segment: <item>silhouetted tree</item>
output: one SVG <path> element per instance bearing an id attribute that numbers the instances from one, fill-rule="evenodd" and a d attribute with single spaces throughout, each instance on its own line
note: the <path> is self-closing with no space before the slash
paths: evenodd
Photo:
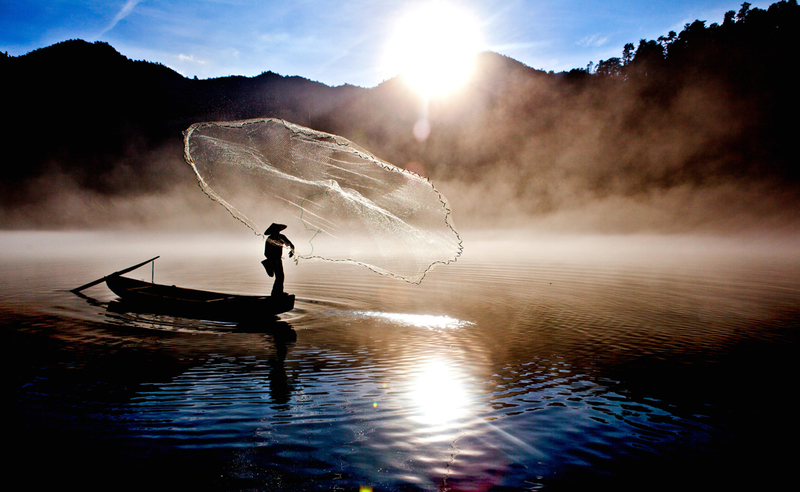
<path id="1" fill-rule="evenodd" d="M 597 64 L 596 74 L 602 76 L 612 77 L 616 77 L 620 76 L 623 65 L 620 58 L 614 57 L 607 60 L 602 60 Z"/>
<path id="2" fill-rule="evenodd" d="M 641 78 L 646 78 L 651 76 L 662 66 L 664 58 L 664 50 L 662 46 L 655 41 L 649 41 L 642 39 L 640 41 L 635 54 L 629 66 L 629 75 Z"/>
<path id="3" fill-rule="evenodd" d="M 661 45 L 664 52 L 667 52 L 669 46 L 677 37 L 676 31 L 669 31 L 668 36 L 659 36 L 658 43 Z"/>
<path id="4" fill-rule="evenodd" d="M 741 6 L 741 7 L 736 17 L 737 21 L 741 22 L 745 21 L 746 18 L 750 8 L 751 4 L 747 2 L 744 2 Z"/>
<path id="5" fill-rule="evenodd" d="M 628 66 L 632 60 L 634 55 L 634 47 L 633 43 L 628 43 L 624 45 L 622 57 L 622 62 L 623 66 Z"/>

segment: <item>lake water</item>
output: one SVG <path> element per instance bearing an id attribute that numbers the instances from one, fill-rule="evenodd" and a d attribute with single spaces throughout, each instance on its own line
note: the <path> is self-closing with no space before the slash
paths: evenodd
<path id="1" fill-rule="evenodd" d="M 296 309 L 264 329 L 119 310 L 103 283 L 76 296 L 68 290 L 159 254 L 154 271 L 148 266 L 128 275 L 163 283 L 241 293 L 267 293 L 272 283 L 259 264 L 262 244 L 255 236 L 170 235 L 127 232 L 1 232 L 0 321 L 6 364 L 6 479 L 33 489 L 77 486 L 84 490 L 583 490 L 604 487 L 633 490 L 771 487 L 792 475 L 798 427 L 794 400 L 800 303 L 800 242 L 793 240 L 672 236 L 557 236 L 518 232 L 463 232 L 465 252 L 458 262 L 432 270 L 419 286 L 389 279 L 358 266 L 285 260 L 288 291 L 297 295 Z"/>

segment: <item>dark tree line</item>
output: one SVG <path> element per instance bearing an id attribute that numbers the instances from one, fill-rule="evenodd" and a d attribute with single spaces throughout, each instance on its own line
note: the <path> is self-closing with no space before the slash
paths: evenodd
<path id="1" fill-rule="evenodd" d="M 725 14 L 723 23 L 706 26 L 705 21 L 697 20 L 686 24 L 680 34 L 672 31 L 656 40 L 640 40 L 635 50 L 632 43 L 625 44 L 622 57 L 599 61 L 594 74 L 598 78 L 613 79 L 626 88 L 635 88 L 635 96 L 653 105 L 653 112 L 665 108 L 687 87 L 707 86 L 714 92 L 706 97 L 725 97 L 734 105 L 739 105 L 741 112 L 734 115 L 744 121 L 719 121 L 719 125 L 740 124 L 744 127 L 733 141 L 723 142 L 738 151 L 730 153 L 729 169 L 750 174 L 770 174 L 795 181 L 800 178 L 797 153 L 792 149 L 794 126 L 791 122 L 800 109 L 794 66 L 800 58 L 800 45 L 796 33 L 800 32 L 800 10 L 796 0 L 785 0 L 773 4 L 766 10 L 751 7 L 749 3 L 744 2 L 738 12 L 730 11 Z"/>
<path id="2" fill-rule="evenodd" d="M 738 13 L 731 10 L 726 13 L 722 24 L 712 23 L 709 27 L 701 19 L 686 24 L 680 34 L 671 31 L 655 40 L 640 40 L 637 48 L 630 42 L 624 46 L 622 56 L 600 61 L 594 69 L 577 69 L 570 72 L 577 76 L 581 72 L 592 72 L 597 75 L 627 78 L 657 77 L 662 76 L 659 85 L 668 82 L 664 77 L 677 75 L 683 78 L 697 72 L 702 72 L 723 76 L 742 87 L 757 90 L 762 86 L 766 75 L 765 71 L 783 65 L 788 69 L 798 56 L 796 32 L 799 26 L 797 0 L 783 0 L 770 6 L 767 10 L 750 8 L 751 4 L 744 2 Z"/>

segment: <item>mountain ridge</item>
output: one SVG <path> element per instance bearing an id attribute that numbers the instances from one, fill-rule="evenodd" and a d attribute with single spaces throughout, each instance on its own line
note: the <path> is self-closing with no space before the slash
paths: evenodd
<path id="1" fill-rule="evenodd" d="M 105 43 L 65 42 L 18 57 L 0 56 L 1 84 L 7 107 L 0 144 L 7 150 L 0 192 L 0 207 L 6 211 L 49 199 L 57 203 L 56 183 L 68 183 L 72 188 L 110 197 L 169 192 L 194 180 L 183 160 L 181 133 L 195 122 L 274 117 L 345 137 L 384 160 L 471 193 L 488 193 L 499 202 L 493 207 L 481 207 L 473 200 L 461 205 L 468 215 L 489 215 L 510 202 L 519 213 L 540 216 L 611 200 L 654 205 L 661 197 L 684 196 L 681 200 L 657 208 L 679 210 L 688 197 L 702 208 L 707 196 L 716 197 L 698 222 L 729 213 L 727 204 L 741 202 L 746 215 L 764 207 L 781 214 L 800 202 L 800 175 L 790 122 L 800 107 L 800 99 L 784 64 L 800 51 L 791 33 L 799 25 L 800 13 L 796 0 L 782 0 L 766 10 L 744 8 L 737 14 L 729 11 L 723 24 L 688 23 L 681 33 L 625 46 L 622 58 L 603 59 L 596 67 L 555 73 L 534 69 L 503 55 L 488 52 L 478 55 L 474 76 L 450 96 L 427 101 L 396 76 L 371 89 L 345 85 L 333 87 L 298 76 L 284 76 L 268 71 L 254 77 L 233 76 L 211 79 L 189 79 L 160 64 L 129 60 Z"/>

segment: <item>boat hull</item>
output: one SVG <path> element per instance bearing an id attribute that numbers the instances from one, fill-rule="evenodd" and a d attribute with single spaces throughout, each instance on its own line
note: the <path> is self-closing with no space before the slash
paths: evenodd
<path id="1" fill-rule="evenodd" d="M 155 312 L 193 318 L 226 321 L 248 321 L 271 318 L 278 314 L 294 309 L 295 295 L 271 296 L 257 296 L 239 295 L 205 291 L 158 284 L 133 279 L 119 275 L 107 277 L 106 282 L 109 289 L 120 297 L 123 302 L 135 306 L 138 310 L 147 309 Z"/>

